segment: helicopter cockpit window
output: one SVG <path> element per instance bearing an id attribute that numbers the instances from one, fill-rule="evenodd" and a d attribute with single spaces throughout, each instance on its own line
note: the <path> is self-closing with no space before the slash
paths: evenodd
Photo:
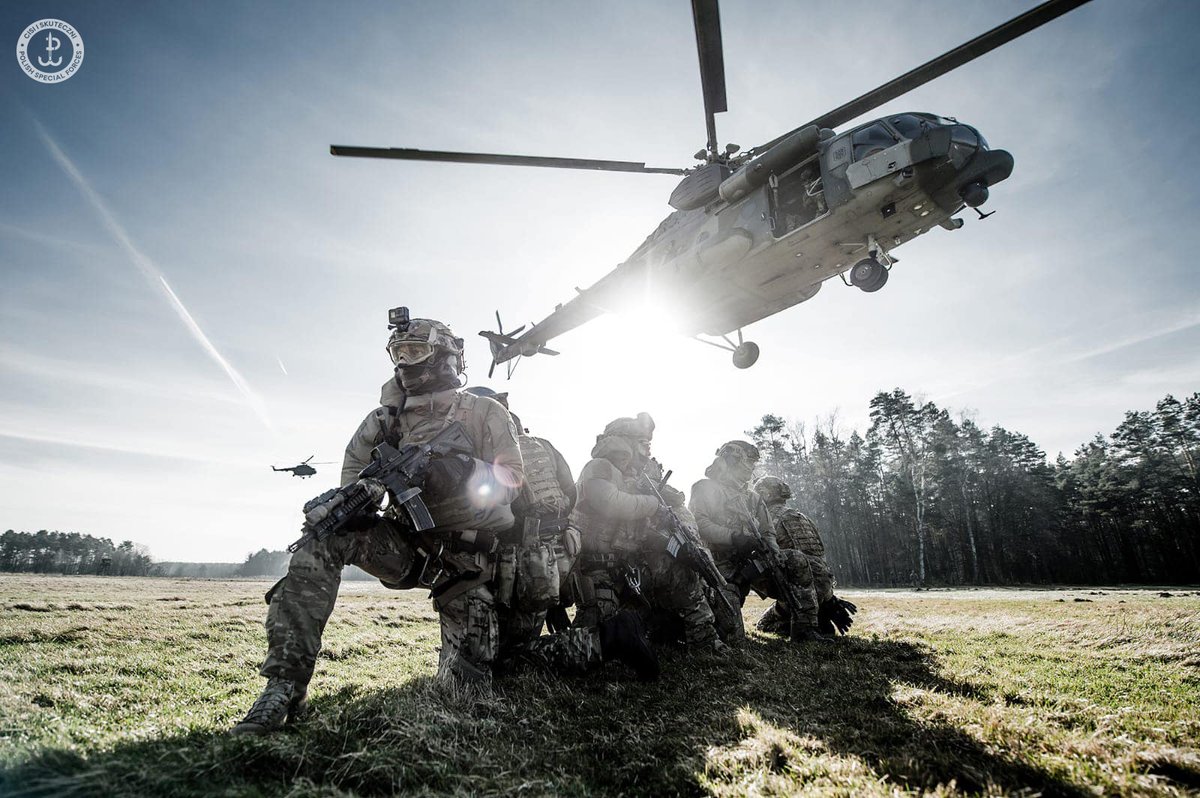
<path id="1" fill-rule="evenodd" d="M 910 114 L 901 114 L 888 119 L 888 121 L 894 129 L 907 139 L 914 139 L 919 137 L 923 132 L 925 127 L 930 124 L 929 120 Z"/>
<path id="2" fill-rule="evenodd" d="M 854 160 L 857 161 L 873 153 L 892 146 L 896 143 L 895 137 L 883 124 L 875 123 L 853 133 Z"/>

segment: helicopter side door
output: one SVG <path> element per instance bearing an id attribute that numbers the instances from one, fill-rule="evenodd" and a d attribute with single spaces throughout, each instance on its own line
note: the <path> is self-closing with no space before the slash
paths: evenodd
<path id="1" fill-rule="evenodd" d="M 815 155 L 780 175 L 772 175 L 768 182 L 768 193 L 772 236 L 781 238 L 826 214 L 828 210 L 824 195 L 819 157 Z"/>

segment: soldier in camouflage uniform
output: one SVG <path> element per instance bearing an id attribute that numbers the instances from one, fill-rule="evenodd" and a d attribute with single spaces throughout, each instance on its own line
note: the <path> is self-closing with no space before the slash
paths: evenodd
<path id="1" fill-rule="evenodd" d="M 811 570 L 818 609 L 819 631 L 834 635 L 835 629 L 845 634 L 853 622 L 851 616 L 858 610 L 854 605 L 837 598 L 834 592 L 835 580 L 825 558 L 825 547 L 816 525 L 808 516 L 796 509 L 787 507 L 786 503 L 793 495 L 791 488 L 784 480 L 768 475 L 755 482 L 754 488 L 766 504 L 772 520 L 780 547 L 798 550 L 804 554 Z M 767 610 L 757 624 L 758 630 L 779 634 L 787 634 L 787 617 L 777 603 Z"/>
<path id="2" fill-rule="evenodd" d="M 758 449 L 748 442 L 735 440 L 721 446 L 714 461 L 705 472 L 706 478 L 693 485 L 690 504 L 702 537 L 709 546 L 719 569 L 736 593 L 735 599 L 740 606 L 751 590 L 779 599 L 779 589 L 762 562 L 764 554 L 748 528 L 751 523 L 756 524 L 773 556 L 782 557 L 786 576 L 801 606 L 791 607 L 779 601 L 779 612 L 788 614 L 790 638 L 797 642 L 827 640 L 817 632 L 817 609 L 812 576 L 806 556 L 794 549 L 780 547 L 766 504 L 750 487 L 750 481 L 759 456 Z"/>
<path id="3" fill-rule="evenodd" d="M 619 418 L 607 426 L 591 452 L 593 459 L 582 468 L 578 483 L 578 502 L 570 520 L 581 530 L 582 552 L 573 578 L 575 599 L 579 607 L 575 620 L 576 627 L 592 625 L 615 615 L 622 606 L 638 607 L 646 613 L 663 612 L 681 620 L 687 645 L 699 650 L 722 651 L 725 647 L 715 629 L 712 611 L 705 599 L 696 573 L 666 553 L 665 538 L 659 530 L 665 524 L 666 512 L 655 497 L 636 492 L 634 485 L 645 469 L 658 469 L 657 463 L 650 458 L 650 444 L 655 424 L 649 415 L 643 412 L 635 418 Z M 686 524 L 692 522 L 681 492 L 664 485 L 663 495 Z"/>
<path id="4" fill-rule="evenodd" d="M 516 520 L 513 527 L 501 535 L 497 600 L 502 607 L 519 606 L 522 610 L 513 621 L 524 625 L 520 628 L 513 626 L 508 636 L 510 644 L 518 645 L 538 637 L 550 611 L 553 631 L 561 631 L 570 627 L 564 613 L 570 604 L 569 576 L 580 551 L 580 532 L 569 524 L 569 515 L 576 502 L 577 490 L 573 475 L 565 459 L 548 440 L 530 435 L 508 404 L 508 393 L 498 393 L 487 387 L 471 387 L 466 392 L 496 400 L 508 410 L 514 422 L 525 471 L 525 480 L 512 508 Z"/>
<path id="5" fill-rule="evenodd" d="M 463 369 L 463 342 L 438 320 L 409 319 L 406 308 L 390 314 L 393 332 L 386 348 L 396 368 L 395 377 L 383 385 L 380 407 L 368 414 L 346 447 L 342 484 L 353 483 L 378 444 L 406 445 L 424 443 L 458 420 L 474 445 L 474 456 L 456 455 L 435 459 L 424 479 L 423 492 L 436 528 L 414 536 L 393 502 L 384 515 L 366 514 L 360 523 L 322 541 L 310 540 L 291 557 L 287 576 L 267 592 L 268 653 L 260 672 L 269 682 L 244 719 L 232 729 L 234 734 L 262 734 L 275 730 L 303 710 L 324 627 L 334 607 L 344 564 L 355 564 L 394 589 L 430 586 L 441 625 L 440 677 L 472 682 L 488 682 L 504 641 L 494 592 L 498 535 L 512 527 L 515 519 L 509 507 L 520 491 L 524 473 L 516 433 L 509 415 L 497 401 L 457 391 Z M 613 656 L 636 665 L 650 655 L 636 620 L 624 615 L 605 628 L 571 630 L 570 634 L 538 638 L 522 648 L 521 655 L 559 670 L 586 670 Z"/>

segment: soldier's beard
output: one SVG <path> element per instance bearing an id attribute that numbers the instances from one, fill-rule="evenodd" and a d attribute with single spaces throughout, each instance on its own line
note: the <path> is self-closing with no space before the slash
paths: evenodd
<path id="1" fill-rule="evenodd" d="M 407 396 L 426 394 L 461 387 L 462 383 L 453 366 L 446 358 L 429 365 L 410 366 L 396 369 L 396 379 Z"/>

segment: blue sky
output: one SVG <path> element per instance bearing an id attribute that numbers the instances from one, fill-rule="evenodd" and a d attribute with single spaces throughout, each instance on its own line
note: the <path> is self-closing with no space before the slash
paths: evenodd
<path id="1" fill-rule="evenodd" d="M 0 34 L 13 44 L 27 24 L 51 16 L 75 25 L 87 48 L 81 71 L 59 86 L 32 82 L 12 59 L 0 72 L 0 270 L 0 528 L 73 530 L 145 542 L 159 559 L 229 560 L 289 542 L 299 525 L 298 505 L 336 477 L 336 465 L 305 482 L 267 470 L 311 455 L 334 461 L 391 370 L 383 349 L 388 306 L 447 320 L 467 340 L 472 382 L 486 382 L 487 347 L 475 334 L 499 307 L 512 325 L 537 318 L 626 258 L 667 213 L 672 177 L 333 159 L 330 143 L 625 159 L 683 167 L 703 144 L 703 121 L 689 4 L 672 3 L 11 3 L 0 5 Z M 684 488 L 700 475 L 716 446 L 772 411 L 811 424 L 835 411 L 842 426 L 864 428 L 870 395 L 897 386 L 1029 435 L 1053 456 L 1119 424 L 1123 412 L 1200 389 L 1199 171 L 1190 152 L 1197 134 L 1200 4 L 1184 0 L 1100 0 L 880 109 L 937 111 L 967 121 L 1017 158 L 1013 178 L 992 190 L 993 218 L 952 233 L 936 230 L 895 251 L 900 260 L 885 290 L 869 296 L 832 282 L 813 300 L 749 328 L 765 352 L 755 368 L 736 373 L 720 352 L 629 319 L 603 319 L 560 339 L 561 358 L 524 361 L 511 382 L 514 409 L 581 467 L 597 431 L 612 417 L 649 410 L 660 422 L 655 447 Z M 719 138 L 752 147 L 1033 6 L 1031 2 L 867 2 L 854 5 L 725 0 L 722 11 L 730 111 L 717 117 Z"/>

